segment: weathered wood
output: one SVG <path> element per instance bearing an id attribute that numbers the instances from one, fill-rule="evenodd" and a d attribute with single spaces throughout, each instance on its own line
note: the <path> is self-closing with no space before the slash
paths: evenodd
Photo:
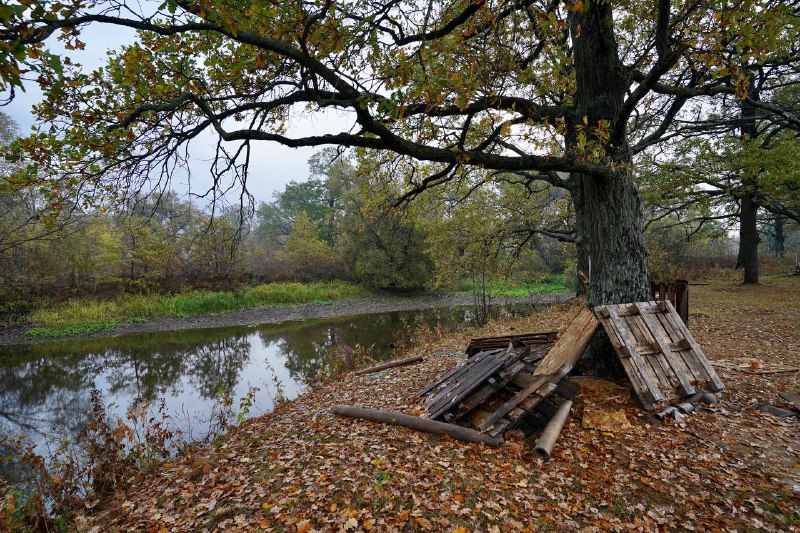
<path id="1" fill-rule="evenodd" d="M 540 376 L 527 387 L 520 391 L 493 412 L 493 414 L 479 426 L 480 430 L 484 431 L 493 425 L 494 423 L 507 414 L 520 403 L 532 394 L 547 381 L 546 377 Z"/>
<path id="2" fill-rule="evenodd" d="M 644 322 L 655 341 L 659 349 L 670 366 L 678 380 L 682 389 L 682 393 L 687 396 L 695 393 L 695 389 L 691 384 L 689 378 L 686 374 L 685 370 L 679 362 L 674 357 L 670 357 L 671 351 L 668 341 L 664 337 L 660 324 L 656 318 L 648 314 L 640 314 L 641 318 Z M 638 303 L 634 303 L 635 308 L 641 312 L 642 305 Z"/>
<path id="3" fill-rule="evenodd" d="M 688 326 L 689 312 L 689 284 L 687 280 L 679 279 L 669 283 L 661 282 L 651 282 L 650 294 L 653 301 L 671 301 L 676 309 L 681 320 Z"/>
<path id="4" fill-rule="evenodd" d="M 525 368 L 524 362 L 516 362 L 511 366 L 501 371 L 495 380 L 487 380 L 487 383 L 483 385 L 463 401 L 458 404 L 453 420 L 457 420 L 465 416 L 468 412 L 482 404 L 492 396 L 505 387 L 512 379 L 518 373 Z"/>
<path id="5" fill-rule="evenodd" d="M 445 434 L 455 439 L 472 443 L 481 443 L 493 446 L 501 446 L 503 442 L 501 438 L 489 436 L 469 428 L 396 412 L 379 410 L 354 406 L 337 405 L 332 412 L 339 416 L 363 419 L 375 422 L 400 426 L 428 433 L 441 435 Z"/>
<path id="6" fill-rule="evenodd" d="M 785 401 L 791 404 L 796 410 L 800 411 L 800 396 L 797 392 L 791 391 L 787 391 L 780 393 L 780 397 Z"/>
<path id="7" fill-rule="evenodd" d="M 557 411 L 552 417 L 534 446 L 534 455 L 544 460 L 549 460 L 556 442 L 561 432 L 570 412 L 573 402 L 570 400 L 566 400 L 560 404 Z"/>
<path id="8" fill-rule="evenodd" d="M 494 373 L 504 366 L 504 361 L 498 359 L 489 355 L 484 362 L 480 364 L 468 375 L 464 377 L 464 381 L 456 387 L 448 394 L 429 407 L 428 411 L 430 418 L 436 418 L 457 404 Z"/>
<path id="9" fill-rule="evenodd" d="M 435 394 L 428 399 L 428 404 L 429 408 L 437 403 L 450 394 L 467 380 L 469 380 L 474 373 L 479 372 L 489 364 L 494 364 L 492 360 L 496 362 L 494 355 L 495 352 L 484 352 L 484 356 L 481 360 L 469 365 L 463 372 L 459 374 L 457 378 L 454 378 L 442 383 L 442 386 L 435 390 Z"/>
<path id="10" fill-rule="evenodd" d="M 565 364 L 574 367 L 588 345 L 592 337 L 599 326 L 599 322 L 590 309 L 584 307 L 576 316 L 568 327 L 561 335 L 534 371 L 534 375 L 546 375 L 555 373 Z"/>
<path id="11" fill-rule="evenodd" d="M 355 374 L 360 375 L 392 368 L 413 364 L 423 360 L 423 356 L 414 356 L 403 359 L 396 360 L 364 369 L 355 372 Z"/>
<path id="12" fill-rule="evenodd" d="M 571 365 L 565 364 L 557 373 L 548 376 L 548 383 L 544 385 L 544 389 L 537 390 L 535 395 L 529 397 L 522 402 L 508 414 L 508 418 L 514 422 L 520 421 L 526 413 L 532 412 L 537 405 L 551 394 L 556 389 L 557 385 L 572 369 Z"/>
<path id="13" fill-rule="evenodd" d="M 771 414 L 778 417 L 791 417 L 798 416 L 798 413 L 781 408 L 776 407 L 768 404 L 764 404 L 759 402 L 756 402 L 750 405 L 757 410 Z"/>
<path id="14" fill-rule="evenodd" d="M 476 353 L 489 349 L 496 348 L 504 348 L 511 342 L 520 342 L 524 344 L 545 344 L 554 342 L 556 340 L 558 333 L 553 331 L 548 332 L 532 333 L 491 337 L 472 338 L 464 352 L 469 356 L 473 356 Z"/>
<path id="15" fill-rule="evenodd" d="M 697 342 L 695 340 L 684 323 L 679 320 L 670 320 L 673 315 L 677 316 L 677 312 L 671 303 L 667 300 L 666 306 L 669 311 L 666 315 L 667 319 L 671 321 L 673 325 L 682 335 L 696 355 L 697 360 L 708 375 L 710 380 L 717 389 L 712 392 L 718 392 L 725 389 L 724 385 L 718 376 Z"/>
<path id="16" fill-rule="evenodd" d="M 724 386 L 711 365 L 669 301 L 651 302 L 597 306 L 596 311 L 639 398 L 647 409 L 655 409 L 658 401 L 681 402 L 699 390 L 715 392 L 722 390 Z"/>
<path id="17" fill-rule="evenodd" d="M 421 390 L 418 394 L 418 396 L 423 397 L 447 381 L 454 379 L 468 370 L 473 365 L 481 361 L 489 352 L 482 352 L 477 354 L 473 357 L 456 366 L 438 380 L 431 383 Z"/>
<path id="18" fill-rule="evenodd" d="M 630 332 L 620 319 L 615 309 L 611 306 L 606 307 L 610 319 L 619 332 L 622 342 L 626 349 L 627 356 L 630 357 L 640 374 L 642 379 L 654 401 L 662 401 L 664 397 L 661 391 L 653 380 L 650 373 L 646 367 L 644 362 L 636 351 L 631 342 L 632 336 Z"/>

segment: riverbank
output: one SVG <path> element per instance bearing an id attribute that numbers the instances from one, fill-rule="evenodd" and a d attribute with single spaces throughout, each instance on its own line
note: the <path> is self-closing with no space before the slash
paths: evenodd
<path id="1" fill-rule="evenodd" d="M 652 427 L 641 418 L 644 412 L 624 381 L 581 380 L 583 387 L 549 464 L 535 463 L 530 446 L 519 434 L 509 434 L 505 448 L 494 449 L 390 426 L 334 417 L 332 406 L 345 403 L 418 415 L 425 405 L 414 393 L 463 359 L 464 344 L 469 337 L 564 328 L 581 303 L 570 303 L 527 317 L 506 319 L 452 334 L 431 334 L 395 356 L 424 355 L 423 363 L 381 372 L 379 378 L 351 374 L 316 389 L 266 415 L 248 421 L 215 442 L 146 475 L 76 522 L 77 530 L 118 531 L 322 531 L 341 530 L 406 531 L 671 530 L 790 530 L 800 524 L 800 478 L 797 418 L 778 418 L 748 407 L 752 399 L 780 406 L 781 391 L 800 390 L 800 372 L 764 373 L 738 370 L 731 362 L 749 361 L 747 368 L 769 369 L 800 366 L 800 279 L 773 279 L 754 287 L 720 283 L 693 288 L 689 327 L 728 387 L 716 412 L 692 415 L 682 424 L 671 421 Z M 621 410 L 628 424 L 601 431 L 582 426 L 586 410 Z"/>
<path id="2" fill-rule="evenodd" d="M 473 304 L 473 296 L 468 294 L 446 294 L 427 293 L 413 296 L 373 295 L 369 297 L 347 298 L 321 303 L 317 302 L 287 305 L 271 305 L 213 314 L 203 314 L 182 317 L 178 316 L 157 317 L 143 322 L 119 323 L 105 329 L 62 336 L 58 339 L 84 337 L 108 337 L 133 333 L 146 333 L 237 326 L 250 326 L 311 319 L 330 318 L 342 316 L 429 309 Z M 0 328 L 0 346 L 24 345 L 45 342 L 53 342 L 53 338 L 27 335 L 33 324 L 21 324 Z M 575 295 L 571 292 L 553 292 L 545 294 L 525 297 L 508 297 L 492 299 L 493 303 L 504 304 L 539 303 L 557 303 L 566 301 Z"/>

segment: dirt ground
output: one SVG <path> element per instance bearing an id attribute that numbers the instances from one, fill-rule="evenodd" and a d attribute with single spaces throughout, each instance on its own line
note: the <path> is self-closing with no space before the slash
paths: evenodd
<path id="1" fill-rule="evenodd" d="M 396 355 L 425 354 L 424 363 L 364 376 L 349 375 L 320 387 L 269 414 L 245 423 L 214 444 L 168 465 L 137 482 L 96 515 L 78 520 L 79 530 L 224 531 L 392 531 L 691 530 L 800 530 L 800 422 L 797 417 L 779 418 L 748 407 L 753 400 L 784 407 L 778 393 L 800 388 L 800 348 L 800 278 L 773 278 L 754 288 L 728 284 L 691 287 L 690 328 L 728 387 L 717 412 L 690 415 L 684 423 L 647 424 L 642 417 L 644 413 L 624 381 L 612 383 L 589 378 L 579 380 L 584 386 L 549 463 L 535 462 L 531 443 L 518 434 L 507 435 L 507 444 L 499 449 L 357 420 L 337 418 L 331 412 L 335 404 L 350 404 L 419 414 L 425 406 L 414 393 L 464 358 L 461 351 L 471 336 L 565 328 L 579 303 L 564 304 L 537 316 L 494 323 L 482 329 L 448 334 L 421 332 L 417 343 Z M 610 431 L 584 428 L 586 413 L 621 409 L 628 424 L 618 424 Z"/>

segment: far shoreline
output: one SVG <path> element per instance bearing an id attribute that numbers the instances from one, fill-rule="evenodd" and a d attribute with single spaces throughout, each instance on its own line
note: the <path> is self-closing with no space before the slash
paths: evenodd
<path id="1" fill-rule="evenodd" d="M 111 329 L 88 333 L 52 338 L 33 338 L 24 334 L 32 325 L 22 324 L 0 328 L 0 347 L 9 347 L 58 342 L 64 340 L 83 338 L 113 337 L 127 334 L 163 332 L 243 326 L 254 326 L 312 319 L 321 319 L 345 316 L 431 309 L 435 308 L 472 305 L 475 298 L 470 294 L 453 294 L 427 293 L 422 295 L 404 296 L 375 295 L 365 298 L 348 298 L 322 303 L 312 303 L 285 305 L 270 305 L 215 314 L 204 314 L 185 317 L 172 316 L 155 318 L 146 322 L 123 323 Z M 564 303 L 576 295 L 571 291 L 562 291 L 522 297 L 500 297 L 491 299 L 493 305 Z"/>

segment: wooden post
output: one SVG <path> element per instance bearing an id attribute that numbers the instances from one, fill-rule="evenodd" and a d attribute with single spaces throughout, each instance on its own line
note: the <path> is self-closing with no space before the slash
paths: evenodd
<path id="1" fill-rule="evenodd" d="M 572 400 L 564 400 L 559 406 L 556 412 L 550 420 L 537 441 L 535 445 L 534 452 L 535 456 L 544 460 L 549 460 L 554 446 L 567 419 L 573 403 Z"/>
<path id="2" fill-rule="evenodd" d="M 358 418 L 380 423 L 400 426 L 432 434 L 446 434 L 457 440 L 473 443 L 481 443 L 496 447 L 501 446 L 503 442 L 502 438 L 492 436 L 467 428 L 452 424 L 445 423 L 392 411 L 387 411 L 344 405 L 337 405 L 333 411 L 336 415 L 354 418 Z"/>
<path id="3" fill-rule="evenodd" d="M 679 280 L 681 279 L 675 281 L 675 307 L 684 324 L 688 326 L 689 312 L 689 285 L 688 280 Z"/>

